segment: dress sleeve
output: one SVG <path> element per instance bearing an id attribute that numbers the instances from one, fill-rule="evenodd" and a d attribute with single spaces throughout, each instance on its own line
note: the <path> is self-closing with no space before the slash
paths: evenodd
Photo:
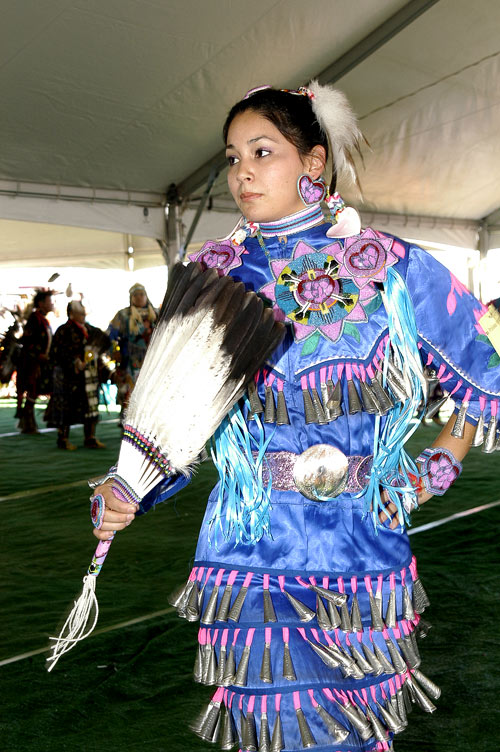
<path id="1" fill-rule="evenodd" d="M 426 252 L 416 246 L 409 246 L 406 282 L 414 306 L 423 364 L 434 369 L 442 386 L 453 398 L 467 421 L 476 425 L 480 417 L 487 424 L 492 417 L 496 419 L 500 397 L 500 358 L 478 321 L 487 310 L 450 271 Z"/>
<path id="2" fill-rule="evenodd" d="M 168 500 L 191 482 L 191 476 L 187 477 L 182 474 L 177 474 L 167 479 L 158 485 L 143 498 L 139 505 L 138 515 L 144 514 L 158 504 Z"/>

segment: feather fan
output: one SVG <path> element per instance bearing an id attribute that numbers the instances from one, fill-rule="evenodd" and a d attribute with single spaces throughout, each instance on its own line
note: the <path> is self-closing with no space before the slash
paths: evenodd
<path id="1" fill-rule="evenodd" d="M 248 383 L 268 355 L 278 346 L 284 335 L 284 325 L 275 321 L 272 313 L 255 293 L 245 291 L 244 285 L 228 277 L 219 277 L 215 270 L 204 270 L 198 263 L 178 264 L 173 268 L 159 318 L 127 410 L 116 473 L 110 476 L 119 482 L 131 499 L 141 499 L 166 477 L 178 473 L 189 474 L 207 442 L 228 412 L 242 395 Z M 99 543 L 86 576 L 83 589 L 64 625 L 48 659 L 50 671 L 62 655 L 91 633 L 97 623 L 98 607 L 95 591 L 95 582 L 113 539 Z"/>

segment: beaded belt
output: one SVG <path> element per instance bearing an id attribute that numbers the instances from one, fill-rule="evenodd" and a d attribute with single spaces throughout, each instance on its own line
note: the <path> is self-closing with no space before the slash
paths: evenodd
<path id="1" fill-rule="evenodd" d="M 271 476 L 273 489 L 281 491 L 298 491 L 306 497 L 319 501 L 334 497 L 344 492 L 351 493 L 359 493 L 368 485 L 374 456 L 346 456 L 339 449 L 323 444 L 311 447 L 301 454 L 285 451 L 266 453 L 263 464 L 263 483 L 267 483 Z"/>

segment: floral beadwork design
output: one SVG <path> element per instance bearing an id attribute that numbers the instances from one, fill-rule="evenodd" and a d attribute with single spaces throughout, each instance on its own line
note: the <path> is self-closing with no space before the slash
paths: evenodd
<path id="1" fill-rule="evenodd" d="M 314 350 L 321 336 L 336 343 L 345 332 L 359 339 L 356 325 L 368 321 L 368 316 L 381 305 L 381 297 L 373 282 L 382 282 L 386 279 L 387 267 L 396 263 L 398 259 L 391 251 L 392 238 L 379 239 L 372 230 L 365 230 L 364 234 L 328 245 L 318 251 L 302 241 L 298 241 L 291 258 L 270 261 L 270 266 L 274 279 L 258 291 L 274 302 L 276 316 L 282 320 L 288 319 L 293 322 L 295 339 L 298 343 L 314 335 Z"/>
<path id="2" fill-rule="evenodd" d="M 439 495 L 443 495 L 455 481 L 462 471 L 462 465 L 454 456 L 451 451 L 444 447 L 436 447 L 424 450 L 417 459 L 417 462 L 420 466 L 421 475 L 425 489 L 432 494 Z"/>
<path id="3" fill-rule="evenodd" d="M 378 237 L 372 229 L 368 228 L 360 235 L 346 239 L 344 246 L 337 248 L 334 252 L 334 256 L 339 263 L 339 277 L 351 278 L 360 289 L 372 282 L 384 282 L 387 276 L 387 267 L 394 265 L 398 260 L 396 256 L 391 249 L 393 242 L 390 237 Z"/>
<path id="4" fill-rule="evenodd" d="M 242 265 L 241 255 L 246 252 L 243 245 L 236 245 L 229 240 L 221 242 L 211 241 L 207 241 L 199 251 L 192 253 L 188 255 L 189 260 L 199 262 L 206 268 L 215 268 L 220 276 L 228 275 L 230 271 Z"/>

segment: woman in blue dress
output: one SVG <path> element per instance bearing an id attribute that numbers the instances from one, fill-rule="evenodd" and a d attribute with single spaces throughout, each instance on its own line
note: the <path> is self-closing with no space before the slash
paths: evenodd
<path id="1" fill-rule="evenodd" d="M 426 632 L 422 615 L 428 603 L 406 533 L 412 510 L 449 487 L 461 471 L 461 461 L 472 444 L 495 449 L 499 392 L 498 357 L 480 325 L 486 310 L 453 275 L 419 247 L 360 225 L 359 216 L 335 191 L 337 174 L 354 174 L 351 152 L 362 140 L 352 111 L 341 93 L 315 83 L 294 92 L 260 87 L 234 106 L 224 126 L 230 190 L 244 217 L 226 240 L 209 242 L 189 258 L 233 277 L 260 294 L 287 325 L 287 337 L 257 373 L 242 403 L 228 415 L 215 436 L 214 458 L 221 477 L 209 498 L 192 572 L 174 600 L 181 617 L 200 621 L 195 680 L 217 686 L 210 702 L 191 726 L 201 738 L 217 742 L 223 750 L 293 751 L 311 747 L 331 752 L 392 750 L 393 737 L 407 726 L 407 714 L 414 704 L 431 713 L 440 690 L 421 670 L 417 638 Z M 430 370 L 456 402 L 456 411 L 435 442 L 414 461 L 405 453 L 404 442 L 418 424 L 412 419 L 425 391 L 424 367 Z M 107 508 L 97 538 L 104 540 L 133 520 L 129 506 L 105 491 Z M 137 506 L 139 513 L 168 498 L 186 482 L 179 478 L 156 489 Z"/>

